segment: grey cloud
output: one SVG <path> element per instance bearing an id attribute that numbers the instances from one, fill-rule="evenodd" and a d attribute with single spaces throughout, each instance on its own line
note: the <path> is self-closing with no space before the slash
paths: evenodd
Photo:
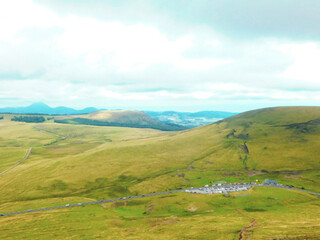
<path id="1" fill-rule="evenodd" d="M 216 0 L 210 1 L 206 0 L 194 1 L 172 1 L 177 6 L 172 6 L 177 10 L 178 5 L 185 4 L 181 11 L 175 11 L 178 19 L 183 21 L 187 21 L 192 24 L 204 24 L 210 26 L 219 32 L 223 32 L 228 36 L 247 39 L 249 38 L 272 37 L 281 37 L 293 39 L 318 39 L 320 35 L 320 30 L 317 26 L 317 23 L 320 22 L 320 16 L 319 12 L 320 6 L 320 2 L 316 0 L 303 1 L 299 0 L 244 0 L 240 1 L 234 0 Z"/>
<path id="2" fill-rule="evenodd" d="M 99 18 L 106 20 L 116 20 L 131 23 L 148 22 L 159 27 L 168 30 L 173 34 L 181 27 L 184 31 L 191 26 L 200 25 L 209 26 L 213 29 L 230 37 L 242 39 L 268 37 L 277 37 L 300 40 L 313 39 L 319 39 L 320 35 L 320 28 L 317 27 L 320 20 L 320 13 L 319 15 L 320 3 L 318 0 L 310 0 L 306 1 L 300 0 L 208 0 L 161 0 L 113 1 L 88 1 L 82 0 L 74 1 L 52 0 L 38 0 L 37 3 L 50 7 L 64 15 L 72 13 Z"/>

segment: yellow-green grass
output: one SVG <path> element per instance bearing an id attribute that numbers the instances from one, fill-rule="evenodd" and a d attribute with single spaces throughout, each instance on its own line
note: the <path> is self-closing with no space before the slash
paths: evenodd
<path id="1" fill-rule="evenodd" d="M 319 170 L 317 156 L 320 148 L 317 134 L 311 134 L 302 136 L 308 140 L 301 143 L 287 141 L 287 136 L 291 136 L 292 131 L 279 126 L 275 132 L 272 126 L 252 126 L 246 130 L 251 137 L 246 141 L 249 151 L 247 164 L 248 170 L 244 168 L 243 161 L 238 158 L 245 155 L 239 147 L 244 141 L 240 139 L 229 139 L 225 137 L 230 131 L 226 123 L 216 124 L 178 133 L 166 133 L 153 130 L 86 126 L 74 126 L 54 124 L 26 124 L 18 123 L 18 126 L 33 130 L 35 134 L 46 134 L 50 135 L 51 140 L 38 147 L 34 147 L 33 153 L 27 162 L 8 173 L 0 181 L 6 181 L 6 188 L 0 190 L 3 194 L 0 201 L 27 199 L 55 196 L 82 195 L 104 198 L 116 196 L 123 191 L 127 194 L 146 193 L 196 185 L 200 186 L 214 180 L 241 181 L 252 181 L 256 178 L 261 180 L 267 176 L 273 176 L 277 179 L 282 179 L 284 183 L 292 183 L 292 178 L 287 178 L 287 173 L 275 174 L 271 172 L 283 170 L 300 171 L 314 169 Z M 305 189 L 318 190 L 319 177 L 316 170 L 309 181 L 300 182 Z M 250 176 L 250 171 L 256 172 L 260 170 L 269 171 L 266 175 Z M 118 193 L 113 190 L 117 188 L 122 189 Z M 25 136 L 35 136 L 30 132 Z M 308 175 L 307 171 L 300 174 Z M 21 184 L 25 178 L 29 179 Z M 238 132 L 242 131 L 240 126 Z"/>
<path id="2" fill-rule="evenodd" d="M 0 212 L 8 212 L 41 207 L 48 207 L 71 202 L 80 202 L 147 193 L 194 186 L 202 186 L 211 182 L 221 180 L 229 182 L 249 182 L 268 178 L 277 180 L 281 183 L 320 192 L 320 163 L 318 159 L 320 151 L 320 126 L 312 126 L 310 133 L 302 133 L 282 125 L 304 122 L 320 118 L 320 108 L 278 108 L 274 110 L 258 110 L 259 114 L 249 113 L 230 118 L 223 122 L 181 132 L 162 132 L 157 130 L 56 124 L 47 122 L 39 124 L 9 122 L 7 115 L 5 120 L 0 120 L 0 154 L 0 168 L 4 168 L 20 160 L 29 147 L 33 147 L 33 152 L 28 160 L 0 177 Z M 213 197 L 218 204 L 229 204 L 228 210 L 218 215 L 219 210 L 215 209 L 214 214 L 199 212 L 184 217 L 182 209 L 188 208 L 189 202 L 182 201 L 182 195 L 192 199 L 198 199 L 197 205 L 209 196 L 187 195 L 179 194 L 174 197 L 154 198 L 156 202 L 154 209 L 161 205 L 161 216 L 154 216 L 157 220 L 151 220 L 152 214 L 144 214 L 138 219 L 144 205 L 128 209 L 133 206 L 111 208 L 111 212 L 105 213 L 103 207 L 93 206 L 77 209 L 52 211 L 56 214 L 42 213 L 31 214 L 36 221 L 30 223 L 33 230 L 38 223 L 43 227 L 39 233 L 29 233 L 39 240 L 44 232 L 53 238 L 56 233 L 50 226 L 60 226 L 69 221 L 67 229 L 74 229 L 75 239 L 83 234 L 83 239 L 101 234 L 101 238 L 114 237 L 156 239 L 171 236 L 191 239 L 211 237 L 218 239 L 233 239 L 241 227 L 248 226 L 250 221 L 241 215 L 237 216 L 232 208 L 232 198 Z M 268 234 L 285 237 L 282 231 L 290 236 L 301 236 L 304 227 L 308 234 L 319 233 L 316 223 L 319 219 L 315 216 L 319 211 L 319 202 L 311 196 L 297 193 L 289 194 L 287 190 L 274 190 L 253 190 L 257 198 L 247 197 L 236 198 L 236 205 L 244 206 L 246 201 L 251 206 L 260 201 L 265 211 L 254 212 L 259 228 L 252 230 L 256 240 L 261 236 L 268 236 L 261 229 L 267 228 Z M 267 198 L 269 191 L 276 191 L 276 195 L 282 196 L 282 191 L 290 198 L 298 200 L 301 195 L 308 199 L 297 204 L 284 199 L 280 206 Z M 28 222 L 28 217 L 14 216 L 11 221 L 16 222 L 17 235 L 11 235 L 19 238 L 19 230 L 29 228 L 29 224 L 23 225 L 21 218 Z M 120 215 L 131 211 L 140 213 L 132 213 L 137 221 L 128 221 Z M 291 219 L 286 228 L 277 226 L 277 218 L 282 220 L 286 218 Z M 92 226 L 91 230 L 87 228 L 79 221 L 85 217 Z M 170 198 L 182 208 L 171 211 Z M 171 224 L 171 216 L 183 217 L 183 221 Z M 91 213 L 101 216 L 97 222 Z M 249 154 L 244 151 L 244 143 L 249 148 Z M 234 136 L 226 136 L 236 129 Z M 128 225 L 133 224 L 128 231 L 124 227 Z M 292 209 L 300 209 L 295 214 Z M 305 209 L 312 213 L 306 215 Z M 300 223 L 307 217 L 305 224 Z M 268 208 L 264 204 L 272 204 Z M 64 238 L 58 233 L 57 237 Z M 150 227 L 153 223 L 157 227 Z M 107 226 L 107 231 L 102 226 Z M 210 225 L 208 229 L 206 222 Z"/>
<path id="3" fill-rule="evenodd" d="M 320 212 L 320 206 L 319 199 L 307 194 L 288 190 L 264 188 L 256 188 L 245 192 L 235 193 L 228 197 L 221 195 L 200 195 L 183 193 L 110 203 L 42 212 L 0 218 L 0 238 L 5 239 L 96 239 L 181 239 L 237 239 L 240 230 L 250 225 L 251 218 L 257 219 L 254 228 L 244 235 L 250 235 L 252 239 L 263 239 L 291 237 L 313 239 L 320 234 L 320 227 L 318 219 Z M 57 203 L 62 204 L 73 203 L 84 199 L 50 199 L 48 203 Z M 25 209 L 45 205 L 43 200 L 29 202 Z"/>
<path id="4" fill-rule="evenodd" d="M 1 173 L 12 166 L 16 163 L 23 159 L 27 151 L 26 151 L 27 149 L 10 147 L 5 147 L 7 148 L 1 147 L 0 150 L 0 156 L 1 160 L 0 165 L 0 173 Z"/>
<path id="5" fill-rule="evenodd" d="M 269 125 L 280 124 L 287 124 L 294 123 L 305 122 L 316 119 L 320 117 L 320 107 L 304 107 L 306 106 L 299 107 L 293 106 L 295 107 L 278 107 L 259 109 L 246 112 L 233 116 L 225 120 L 231 125 L 236 126 L 246 124 L 250 122 L 264 123 Z"/>

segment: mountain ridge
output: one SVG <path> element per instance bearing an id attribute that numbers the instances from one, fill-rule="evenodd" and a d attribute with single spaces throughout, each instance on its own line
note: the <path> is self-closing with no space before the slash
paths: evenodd
<path id="1" fill-rule="evenodd" d="M 186 128 L 192 128 L 207 124 L 212 123 L 234 115 L 238 113 L 219 111 L 210 111 L 188 112 L 166 111 L 146 111 L 142 110 L 141 112 L 148 114 L 152 118 L 159 121 L 164 122 L 167 124 L 184 126 Z M 71 108 L 63 106 L 51 107 L 46 104 L 41 102 L 37 102 L 25 107 L 12 107 L 0 108 L 0 113 L 27 114 L 34 114 L 57 115 L 72 115 L 87 114 L 92 113 L 98 111 L 104 111 L 107 109 L 100 109 L 93 107 L 89 107 L 82 109 L 78 110 Z M 129 111 L 127 110 L 108 110 L 111 111 Z"/>
<path id="2" fill-rule="evenodd" d="M 83 109 L 77 110 L 72 108 L 61 106 L 55 107 L 53 108 L 41 102 L 37 102 L 25 107 L 12 107 L 0 108 L 0 113 L 4 113 L 25 114 L 40 114 L 55 115 L 84 114 L 100 110 L 94 107 L 88 107 Z"/>

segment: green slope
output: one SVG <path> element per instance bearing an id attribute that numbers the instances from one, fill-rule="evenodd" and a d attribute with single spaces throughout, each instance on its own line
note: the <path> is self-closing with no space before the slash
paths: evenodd
<path id="1" fill-rule="evenodd" d="M 234 125 L 241 125 L 241 123 L 250 123 L 252 122 L 257 123 L 261 123 L 270 125 L 274 125 L 285 124 L 306 122 L 312 120 L 320 118 L 320 107 L 275 107 L 273 108 L 267 108 L 255 110 L 250 111 L 235 115 L 224 120 L 224 121 Z"/>
<path id="2" fill-rule="evenodd" d="M 259 110 L 260 114 L 250 112 L 233 117 L 219 123 L 205 126 L 183 132 L 168 134 L 141 130 L 141 134 L 132 140 L 126 138 L 125 134 L 131 135 L 134 130 L 124 128 L 123 139 L 115 140 L 120 128 L 108 128 L 46 124 L 34 124 L 32 128 L 27 125 L 20 124 L 19 127 L 24 127 L 42 134 L 52 136 L 54 140 L 41 140 L 44 144 L 40 145 L 40 138 L 37 144 L 28 139 L 30 147 L 35 147 L 30 162 L 22 166 L 23 172 L 18 168 L 14 171 L 7 174 L 6 178 L 14 178 L 9 189 L 16 193 L 20 188 L 23 193 L 15 195 L 15 199 L 25 198 L 32 199 L 33 194 L 39 198 L 44 196 L 61 194 L 65 195 L 78 192 L 95 196 L 96 191 L 110 196 L 117 195 L 109 185 L 118 184 L 125 185 L 128 192 L 135 192 L 139 193 L 157 190 L 164 190 L 204 183 L 216 178 L 242 178 L 250 175 L 259 175 L 280 173 L 279 177 L 285 175 L 298 175 L 301 171 L 311 175 L 313 170 L 320 170 L 320 164 L 318 157 L 320 153 L 320 144 L 319 140 L 320 130 L 319 125 L 313 125 L 311 132 L 305 133 L 281 124 L 288 123 L 295 123 L 294 119 L 282 120 L 278 121 L 274 124 L 270 124 L 269 120 L 261 121 L 261 114 L 267 114 L 271 120 L 280 115 L 284 118 L 280 108 L 275 111 Z M 319 116 L 310 111 L 310 117 L 304 109 L 298 108 L 296 113 L 300 121 L 308 121 Z M 94 184 L 100 177 L 104 181 L 102 190 L 88 189 L 89 184 Z M 47 191 L 58 179 L 68 187 L 60 191 L 60 189 Z M 28 177 L 29 181 L 23 187 L 19 182 Z M 26 142 L 14 144 L 29 147 Z M 157 137 L 148 137 L 148 132 L 157 135 Z M 313 189 L 317 187 L 314 182 L 309 187 Z M 3 194 L 3 198 L 10 198 L 9 194 Z M 299 109 L 306 115 L 302 118 Z M 23 139 L 19 134 L 16 139 Z M 7 188 L 0 191 L 8 192 Z M 29 138 L 34 138 L 32 132 Z M 31 191 L 25 191 L 25 187 Z M 284 112 L 289 109 L 283 108 Z"/>
<path id="3" fill-rule="evenodd" d="M 291 184 L 297 187 L 320 192 L 320 162 L 318 157 L 320 153 L 320 126 L 318 120 L 320 116 L 320 107 L 285 107 L 257 110 L 237 115 L 217 123 L 181 132 L 163 132 L 150 129 L 142 129 L 72 125 L 65 125 L 50 123 L 37 124 L 15 123 L 4 120 L 0 120 L 1 143 L 5 153 L 12 152 L 12 163 L 22 155 L 23 150 L 33 146 L 33 152 L 28 161 L 20 165 L 0 178 L 0 211 L 13 211 L 52 205 L 56 202 L 64 203 L 84 201 L 91 199 L 101 199 L 194 186 L 202 186 L 213 181 L 244 182 L 267 178 L 276 179 L 284 184 Z M 144 232 L 153 228 L 147 223 L 152 217 L 166 232 L 170 230 L 158 222 L 172 216 L 178 216 L 185 224 L 177 226 L 183 236 L 191 239 L 204 230 L 200 228 L 195 229 L 190 236 L 182 234 L 192 225 L 192 219 L 200 224 L 207 215 L 211 216 L 210 207 L 204 207 L 197 217 L 188 210 L 190 204 L 195 204 L 200 209 L 204 202 L 212 201 L 223 205 L 223 199 L 200 196 L 188 203 L 189 195 L 177 195 L 172 206 L 158 197 L 137 204 L 142 207 L 128 206 L 114 206 L 112 215 L 105 216 L 119 222 L 120 226 L 107 222 L 108 226 L 126 236 L 120 224 L 128 224 L 125 217 L 127 213 L 143 226 L 140 230 Z M 290 219 L 296 217 L 302 220 L 303 213 L 302 208 L 311 210 L 315 213 L 320 213 L 320 206 L 318 200 L 313 198 L 277 201 L 269 201 L 267 195 L 260 194 L 255 201 L 261 202 L 266 211 L 253 214 L 273 228 L 265 232 L 271 235 L 260 235 L 270 238 L 273 230 L 280 231 L 273 222 L 264 220 L 268 215 L 274 217 L 283 214 L 287 209 L 295 209 L 294 204 L 302 204 L 295 214 L 287 216 L 290 227 L 297 226 Z M 214 216 L 221 220 L 226 216 L 232 215 L 232 201 L 227 200 L 226 211 Z M 217 228 L 233 237 L 237 231 L 218 224 Z M 70 219 L 80 217 L 82 210 L 70 210 Z M 296 234 L 305 231 L 311 236 L 314 232 L 320 233 L 318 228 L 298 230 Z M 159 208 L 159 212 L 149 216 L 142 213 L 151 208 Z M 310 216 L 306 221 L 304 226 L 314 226 L 316 218 Z M 236 217 L 232 221 L 241 225 L 248 220 Z M 49 214 L 48 222 L 60 223 L 54 216 Z M 93 214 L 102 214 L 104 207 L 99 210 L 93 207 Z M 156 238 L 157 234 L 151 230 L 154 235 L 139 235 L 146 238 Z M 129 224 L 138 237 L 139 228 Z M 248 209 L 241 200 L 237 200 L 243 210 Z M 4 158 L 0 158 L 0 163 L 9 164 Z M 213 236 L 207 231 L 202 238 Z M 280 199 L 282 193 L 278 193 L 273 198 Z M 22 221 L 17 216 L 16 221 Z"/>

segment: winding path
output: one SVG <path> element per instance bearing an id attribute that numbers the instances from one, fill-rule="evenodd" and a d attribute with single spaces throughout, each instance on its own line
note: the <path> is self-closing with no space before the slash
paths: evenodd
<path id="1" fill-rule="evenodd" d="M 32 148 L 33 150 L 32 146 L 27 152 L 24 158 L 12 166 L 0 173 L 0 176 L 4 174 L 17 166 L 27 160 L 32 152 Z"/>
<path id="2" fill-rule="evenodd" d="M 112 199 L 106 200 L 96 201 L 83 203 L 73 204 L 68 204 L 61 206 L 45 208 L 37 209 L 32 210 L 32 209 L 26 211 L 14 212 L 10 213 L 0 214 L 0 216 L 7 216 L 20 214 L 34 212 L 45 211 L 49 210 L 66 208 L 79 206 L 83 206 L 88 205 L 105 203 L 118 201 L 123 200 L 130 200 L 130 199 L 146 197 L 159 195 L 175 193 L 176 192 L 183 192 L 186 190 L 173 190 L 175 191 L 164 192 L 148 194 L 142 195 L 134 196 L 119 198 Z"/>
<path id="3" fill-rule="evenodd" d="M 238 209 L 236 208 L 235 203 L 235 199 L 234 202 L 234 207 L 238 214 L 243 216 L 248 219 L 251 220 L 250 223 L 251 224 L 247 227 L 244 227 L 239 233 L 239 240 L 240 240 L 244 239 L 245 235 L 244 237 L 245 232 L 247 232 L 252 229 L 253 229 L 256 222 L 256 219 L 254 218 L 252 218 L 242 212 Z"/>

